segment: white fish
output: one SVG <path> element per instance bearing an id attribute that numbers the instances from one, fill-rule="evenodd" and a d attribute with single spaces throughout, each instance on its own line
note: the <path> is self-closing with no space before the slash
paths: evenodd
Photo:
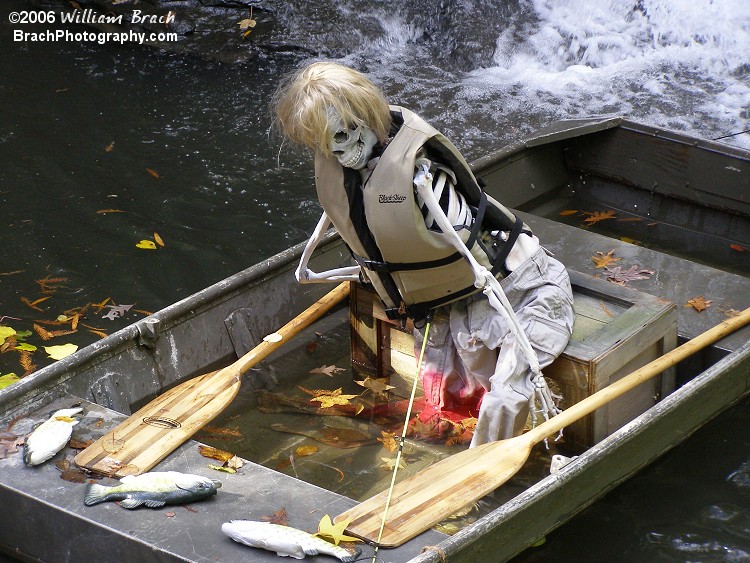
<path id="1" fill-rule="evenodd" d="M 50 459 L 68 443 L 72 434 L 73 426 L 80 422 L 72 416 L 79 413 L 84 409 L 79 408 L 62 409 L 55 412 L 51 417 L 36 428 L 26 439 L 24 445 L 23 459 L 26 464 L 31 466 L 38 465 Z"/>
<path id="2" fill-rule="evenodd" d="M 84 504 L 88 506 L 107 501 L 121 501 L 120 506 L 131 509 L 144 505 L 153 508 L 158 508 L 168 504 L 184 504 L 205 498 L 216 494 L 221 483 L 203 476 L 172 471 L 165 472 L 152 472 L 123 477 L 120 481 L 121 485 L 109 486 L 97 484 L 89 484 L 85 489 Z"/>
<path id="3" fill-rule="evenodd" d="M 337 558 L 345 563 L 350 563 L 356 560 L 362 551 L 358 548 L 353 553 L 339 546 L 334 545 L 318 537 L 298 529 L 266 522 L 243 520 L 233 520 L 222 525 L 222 532 L 233 540 L 243 544 L 276 552 L 280 556 L 302 559 L 307 555 L 327 554 Z"/>

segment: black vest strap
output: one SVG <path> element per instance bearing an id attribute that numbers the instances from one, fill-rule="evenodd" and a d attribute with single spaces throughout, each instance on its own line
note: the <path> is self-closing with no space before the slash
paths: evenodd
<path id="1" fill-rule="evenodd" d="M 509 234 L 508 240 L 504 241 L 495 258 L 491 272 L 494 276 L 501 272 L 505 278 L 510 273 L 505 266 L 505 262 L 512 248 L 523 230 L 523 222 L 520 218 L 516 216 L 515 222 Z"/>

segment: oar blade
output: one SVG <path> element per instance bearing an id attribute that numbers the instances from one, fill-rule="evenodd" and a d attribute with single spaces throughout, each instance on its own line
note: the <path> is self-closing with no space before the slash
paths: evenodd
<path id="1" fill-rule="evenodd" d="M 400 482 L 394 487 L 382 536 L 379 543 L 384 547 L 397 547 L 428 529 L 465 506 L 488 494 L 511 478 L 525 463 L 533 445 L 521 436 L 512 439 L 495 442 L 464 451 L 444 459 Z M 335 521 L 351 520 L 346 533 L 377 543 L 388 493 L 387 489 L 336 517 Z"/>
<path id="2" fill-rule="evenodd" d="M 149 470 L 181 444 L 188 439 L 232 402 L 240 387 L 240 377 L 222 377 L 221 370 L 188 380 L 157 397 L 77 455 L 74 460 L 77 465 L 88 470 L 120 478 L 127 475 L 139 474 Z"/>

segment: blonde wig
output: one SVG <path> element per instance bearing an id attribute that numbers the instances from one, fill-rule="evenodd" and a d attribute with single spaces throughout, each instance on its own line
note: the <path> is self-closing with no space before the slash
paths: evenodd
<path id="1" fill-rule="evenodd" d="M 331 117 L 335 115 L 331 110 L 335 110 L 347 127 L 365 126 L 372 130 L 381 143 L 387 138 L 391 123 L 389 105 L 383 93 L 362 73 L 340 64 L 328 62 L 315 62 L 285 78 L 275 93 L 273 103 L 278 125 L 285 136 L 295 142 L 330 155 L 331 151 L 330 142 L 339 121 Z"/>

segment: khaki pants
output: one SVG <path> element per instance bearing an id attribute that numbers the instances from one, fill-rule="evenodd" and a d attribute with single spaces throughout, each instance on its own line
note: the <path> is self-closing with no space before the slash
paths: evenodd
<path id="1" fill-rule="evenodd" d="M 421 423 L 441 424 L 441 413 L 460 406 L 463 412 L 468 407 L 478 413 L 478 420 L 471 445 L 512 437 L 523 429 L 534 396 L 529 363 L 502 315 L 491 306 L 483 293 L 477 293 L 465 299 L 437 309 L 431 323 L 420 376 L 425 395 L 426 407 L 418 416 Z M 563 265 L 541 248 L 500 283 L 543 368 L 550 364 L 565 348 L 572 332 L 574 317 L 572 292 L 568 275 Z M 417 358 L 421 349 L 424 329 L 416 328 L 414 333 Z"/>

